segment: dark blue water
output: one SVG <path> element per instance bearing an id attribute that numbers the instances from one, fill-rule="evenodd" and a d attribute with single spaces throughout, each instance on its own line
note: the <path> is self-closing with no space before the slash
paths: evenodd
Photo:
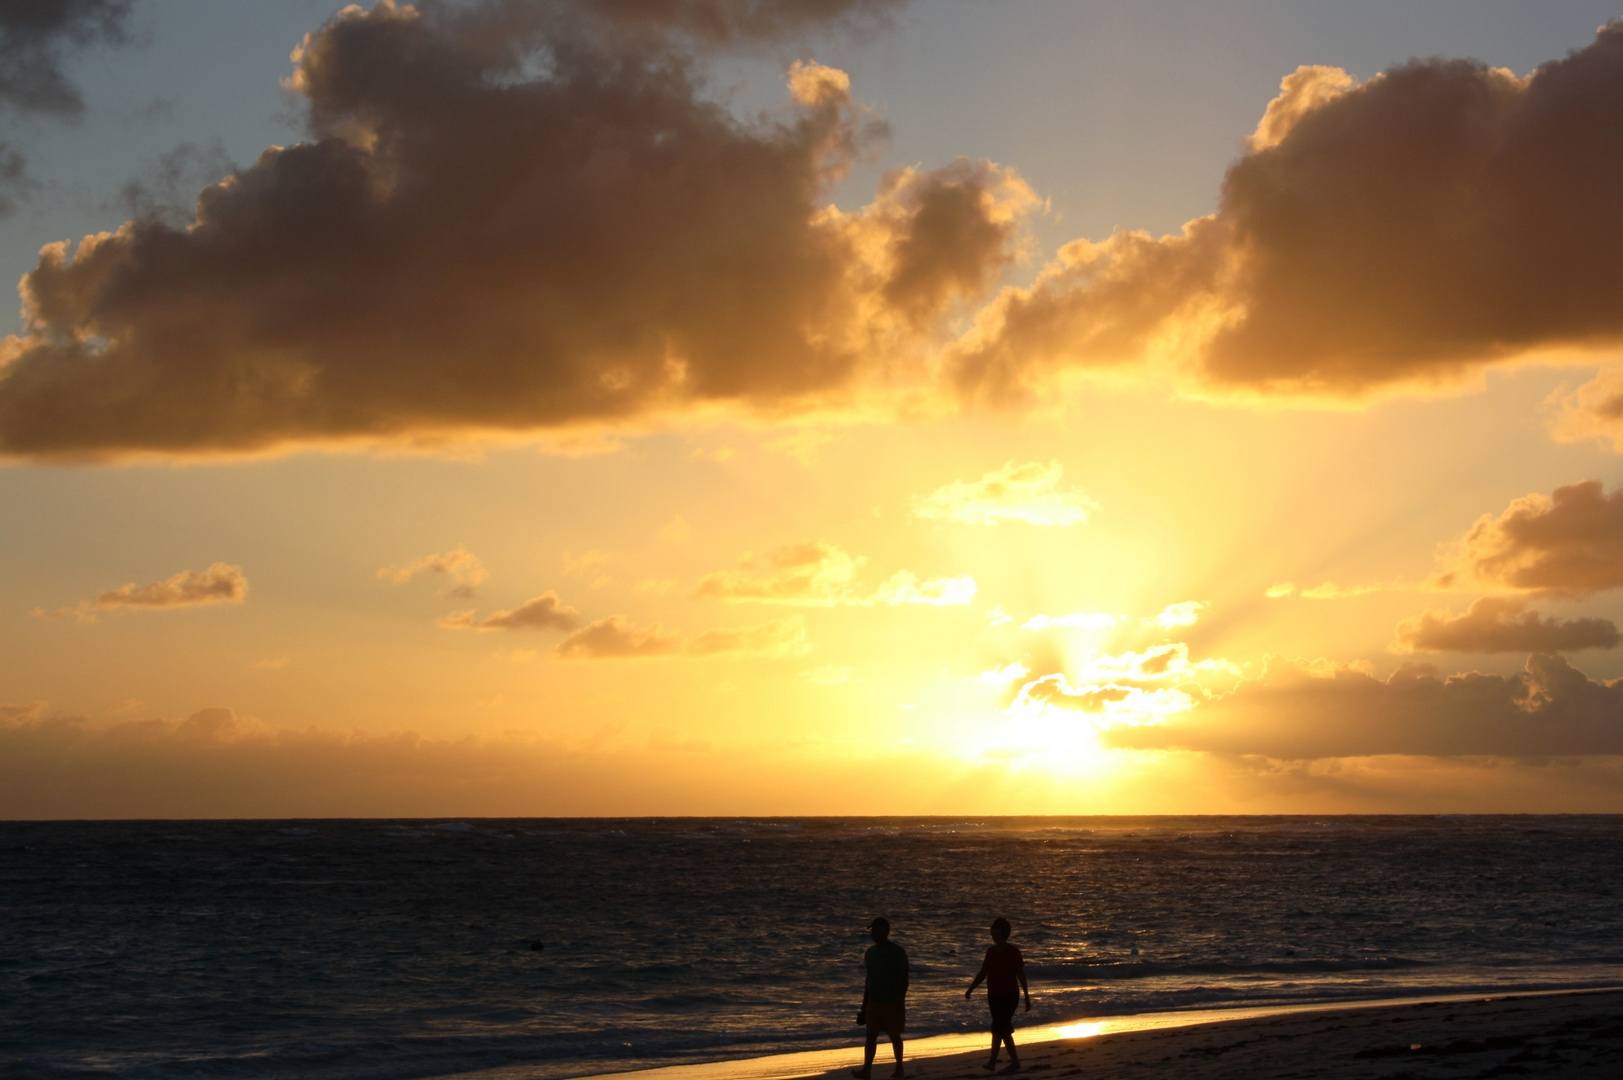
<path id="1" fill-rule="evenodd" d="M 544 1063 L 557 1077 L 849 1043 L 868 919 L 886 913 L 913 962 L 908 1024 L 915 1035 L 982 1027 L 985 1005 L 963 1001 L 994 915 L 1007 914 L 1028 960 L 1037 1023 L 1096 1015 L 1227 1004 L 1623 983 L 1623 817 L 861 819 L 389 822 L 0 823 L 0 1075 L 7 1077 L 425 1077 L 518 1063 Z"/>

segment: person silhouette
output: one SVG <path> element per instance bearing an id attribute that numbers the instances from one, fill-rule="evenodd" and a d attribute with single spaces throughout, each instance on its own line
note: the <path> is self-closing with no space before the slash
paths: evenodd
<path id="1" fill-rule="evenodd" d="M 863 998 L 857 1021 L 866 1028 L 863 1067 L 852 1071 L 852 1076 L 865 1080 L 870 1077 L 879 1034 L 883 1032 L 889 1036 L 895 1056 L 894 1077 L 904 1077 L 903 1050 L 903 1034 L 905 1027 L 905 998 L 909 984 L 908 960 L 905 950 L 889 940 L 890 924 L 885 917 L 877 917 L 870 924 L 869 929 L 874 944 L 867 949 L 864 957 L 865 977 Z"/>
<path id="2" fill-rule="evenodd" d="M 989 1072 L 996 1070 L 1000 1045 L 1007 1044 L 1009 1063 L 1003 1073 L 1019 1072 L 1020 1064 L 1013 1037 L 1013 1015 L 1023 990 L 1025 994 L 1025 1011 L 1030 1012 L 1031 1002 L 1021 951 L 1008 941 L 1012 928 L 1007 918 L 997 917 L 989 928 L 995 943 L 987 950 L 981 967 L 966 992 L 967 1000 L 984 979 L 987 985 L 987 1000 L 991 1016 L 991 1047 L 989 1060 L 983 1067 Z"/>

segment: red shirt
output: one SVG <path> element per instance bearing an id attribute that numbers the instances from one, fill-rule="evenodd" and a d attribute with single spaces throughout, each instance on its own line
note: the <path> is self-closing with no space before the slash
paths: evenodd
<path id="1" fill-rule="evenodd" d="M 986 952 L 983 964 L 987 976 L 986 984 L 989 994 L 1019 993 L 1019 975 L 1023 966 L 1023 958 L 1018 947 L 1006 942 L 992 945 Z"/>

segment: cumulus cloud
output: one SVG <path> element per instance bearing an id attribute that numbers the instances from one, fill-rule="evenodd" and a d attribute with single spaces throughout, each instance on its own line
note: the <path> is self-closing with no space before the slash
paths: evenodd
<path id="1" fill-rule="evenodd" d="M 85 622 L 95 622 L 98 613 L 122 610 L 159 609 L 201 606 L 220 603 L 241 604 L 247 597 L 249 584 L 240 567 L 217 562 L 202 571 L 182 570 L 164 581 L 142 585 L 130 583 L 101 593 L 92 601 L 82 601 L 76 606 L 51 612 L 35 609 L 34 614 L 49 618 L 72 617 Z"/>
<path id="2" fill-rule="evenodd" d="M 438 620 L 440 626 L 450 629 L 471 629 L 485 631 L 510 630 L 556 630 L 568 632 L 575 630 L 581 625 L 581 613 L 576 609 L 563 603 L 555 591 L 550 590 L 512 609 L 494 612 L 481 620 L 473 610 L 455 612 Z"/>
<path id="3" fill-rule="evenodd" d="M 1536 493 L 1513 500 L 1502 514 L 1481 516 L 1450 553 L 1448 568 L 1432 581 L 1436 588 L 1462 588 L 1474 584 L 1493 588 L 1545 592 L 1578 597 L 1623 586 L 1623 488 L 1607 496 L 1598 480 L 1557 487 L 1551 497 Z"/>
<path id="4" fill-rule="evenodd" d="M 1112 727 L 1101 736 L 1110 745 L 1143 748 L 1180 748 L 1226 754 L 1302 759 L 1392 754 L 1439 756 L 1484 755 L 1537 758 L 1552 755 L 1623 754 L 1623 680 L 1593 681 L 1560 656 L 1533 654 L 1522 672 L 1510 677 L 1472 672 L 1440 678 L 1431 665 L 1405 664 L 1386 680 L 1346 665 L 1307 665 L 1274 658 L 1259 678 L 1242 681 L 1236 689 L 1160 724 Z"/>
<path id="5" fill-rule="evenodd" d="M 129 0 L 55 0 L 49 3 L 12 2 L 0 4 L 0 116 L 10 113 L 52 116 L 63 119 L 77 119 L 84 111 L 83 98 L 63 67 L 69 52 L 99 43 L 120 44 L 126 39 L 126 19 L 130 5 Z M 31 185 L 22 154 L 0 139 L 0 217 L 13 210 L 12 197 Z"/>
<path id="6" fill-rule="evenodd" d="M 287 86 L 303 98 L 308 140 L 264 152 L 256 162 L 199 195 L 195 219 L 182 227 L 144 218 L 79 242 L 48 245 L 23 283 L 26 329 L 0 346 L 0 455 L 78 459 L 138 454 L 250 453 L 287 445 L 459 438 L 645 421 L 686 410 L 844 408 L 943 338 L 950 315 L 984 294 L 1015 249 L 1018 220 L 1036 201 L 1013 172 L 973 161 L 890 173 L 872 205 L 849 213 L 826 204 L 827 191 L 882 133 L 852 98 L 844 73 L 805 62 L 792 69 L 783 111 L 743 121 L 707 96 L 707 50 L 820 27 L 882 22 L 882 3 L 396 4 L 382 0 L 369 12 L 351 5 L 303 41 Z"/>
<path id="7" fill-rule="evenodd" d="M 1090 511 L 1098 509 L 1098 504 L 1078 489 L 1062 489 L 1063 467 L 1057 460 L 1046 463 L 1034 462 L 1019 464 L 1012 461 L 974 481 L 955 481 L 913 500 L 912 512 L 915 517 L 994 526 L 1002 521 L 1019 521 L 1038 526 L 1063 527 L 1087 522 Z"/>
<path id="8" fill-rule="evenodd" d="M 581 628 L 558 645 L 555 655 L 567 660 L 636 659 L 678 657 L 710 658 L 727 656 L 772 658 L 804 655 L 809 649 L 803 619 L 798 616 L 745 627 L 712 629 L 689 638 L 659 625 L 637 626 L 622 615 L 612 615 Z"/>
<path id="9" fill-rule="evenodd" d="M 1483 597 L 1472 603 L 1465 614 L 1456 616 L 1447 611 L 1428 611 L 1401 621 L 1396 628 L 1393 651 L 1406 653 L 1423 652 L 1493 653 L 1498 652 L 1564 652 L 1592 648 L 1613 648 L 1622 640 L 1613 621 L 1600 618 L 1559 619 L 1542 617 L 1537 611 L 1526 611 L 1528 600 L 1515 597 Z"/>
<path id="10" fill-rule="evenodd" d="M 1346 396 L 1381 387 L 1447 382 L 1494 361 L 1614 347 L 1623 336 L 1623 310 L 1614 301 L 1623 285 L 1623 221 L 1613 195 L 1623 171 L 1623 129 L 1613 119 L 1623 90 L 1623 23 L 1602 26 L 1594 42 L 1523 77 L 1470 60 L 1415 60 L 1359 83 L 1339 68 L 1303 67 L 1286 77 L 1242 156 L 1226 173 L 1216 211 L 1163 238 L 1132 231 L 1069 244 L 1029 288 L 1008 289 L 985 310 L 949 358 L 959 389 L 971 397 L 1005 401 L 1028 398 L 1061 372 L 1148 361 L 1191 368 L 1207 386 L 1254 392 Z"/>
<path id="11" fill-rule="evenodd" d="M 479 558 L 460 544 L 450 551 L 427 555 L 407 564 L 380 568 L 377 577 L 402 585 L 417 576 L 426 574 L 444 576 L 453 584 L 447 595 L 462 597 L 472 597 L 475 587 L 489 576 Z"/>
<path id="12" fill-rule="evenodd" d="M 869 593 L 857 587 L 856 577 L 868 560 L 854 557 L 837 546 L 821 541 L 809 540 L 771 550 L 763 556 L 748 554 L 741 560 L 742 571 L 718 571 L 704 576 L 690 593 L 691 598 L 720 600 L 733 603 L 765 603 L 798 606 L 826 606 L 918 605 L 951 606 L 968 604 L 978 591 L 975 581 L 968 575 L 923 580 L 907 569 L 894 573 Z"/>

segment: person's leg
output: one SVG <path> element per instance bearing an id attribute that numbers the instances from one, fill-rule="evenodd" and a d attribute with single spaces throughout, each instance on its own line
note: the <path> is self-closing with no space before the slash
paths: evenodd
<path id="1" fill-rule="evenodd" d="M 1008 1049 L 1009 1063 L 1002 1071 L 1006 1074 L 1020 1070 L 1020 1063 L 1015 1048 L 1012 1032 L 1003 1034 L 1002 1038 Z"/>
<path id="2" fill-rule="evenodd" d="M 877 1031 L 870 1030 L 866 1035 L 864 1049 L 864 1064 L 860 1069 L 854 1070 L 852 1075 L 866 1080 L 871 1074 L 871 1066 L 876 1053 L 877 1039 Z"/>
<path id="3" fill-rule="evenodd" d="M 990 1055 L 988 1060 L 984 1067 L 989 1071 L 995 1069 L 1002 1037 L 999 1031 L 994 1027 L 991 1038 L 991 1044 Z"/>
<path id="4" fill-rule="evenodd" d="M 903 1077 L 905 1073 L 903 1061 L 903 1036 L 894 1033 L 891 1037 L 895 1060 L 895 1069 L 893 1075 L 897 1077 Z"/>

